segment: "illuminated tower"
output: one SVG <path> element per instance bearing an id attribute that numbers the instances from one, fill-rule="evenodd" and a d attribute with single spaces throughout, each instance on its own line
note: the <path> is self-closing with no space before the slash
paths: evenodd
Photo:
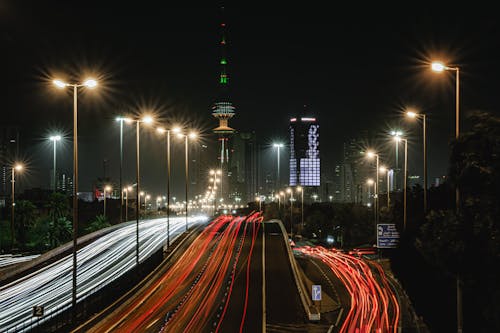
<path id="1" fill-rule="evenodd" d="M 212 111 L 212 115 L 219 120 L 219 126 L 213 129 L 214 133 L 218 134 L 220 145 L 220 163 L 222 164 L 227 163 L 229 157 L 227 143 L 229 135 L 236 131 L 228 126 L 228 120 L 234 116 L 234 107 L 229 100 L 229 76 L 227 72 L 227 67 L 228 63 L 226 51 L 226 47 L 227 43 L 226 38 L 226 25 L 223 21 L 220 25 L 221 31 L 220 47 L 221 51 L 219 83 L 220 93 L 218 101 L 213 104 Z M 224 9 L 222 6 L 222 12 Z"/>
<path id="2" fill-rule="evenodd" d="M 218 98 L 212 107 L 212 115 L 219 120 L 219 126 L 213 129 L 213 132 L 218 135 L 219 146 L 220 146 L 218 157 L 221 169 L 227 174 L 227 166 L 229 159 L 229 153 L 228 142 L 229 138 L 235 131 L 234 129 L 228 126 L 228 120 L 234 116 L 234 107 L 229 99 L 229 76 L 227 70 L 228 61 L 226 51 L 227 40 L 226 39 L 226 24 L 223 19 L 220 25 L 221 32 L 220 47 L 221 52 L 219 81 L 220 93 Z M 223 187 L 221 182 L 221 198 L 223 193 Z M 224 12 L 224 7 L 222 7 L 220 11 Z"/>

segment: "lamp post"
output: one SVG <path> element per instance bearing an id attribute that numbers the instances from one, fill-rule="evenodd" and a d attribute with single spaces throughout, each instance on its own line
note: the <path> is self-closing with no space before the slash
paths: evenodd
<path id="1" fill-rule="evenodd" d="M 293 199 L 293 191 L 291 188 L 287 188 L 286 192 L 290 194 L 290 237 L 292 240 L 293 236 Z"/>
<path id="2" fill-rule="evenodd" d="M 56 167 L 56 151 L 57 141 L 59 141 L 61 140 L 61 136 L 59 135 L 54 135 L 56 136 L 52 136 L 49 138 L 53 143 L 53 191 L 56 192 L 57 188 L 57 183 L 56 176 L 57 178 Z"/>
<path id="3" fill-rule="evenodd" d="M 279 189 L 281 185 L 280 182 L 280 147 L 281 149 L 284 145 L 281 143 L 275 143 L 274 142 L 273 147 L 277 148 L 277 173 L 276 188 Z"/>
<path id="4" fill-rule="evenodd" d="M 391 170 L 384 166 L 381 166 L 379 170 L 382 173 L 386 173 L 387 178 L 386 179 L 387 197 L 387 208 L 389 211 L 390 205 L 390 186 L 389 171 Z"/>
<path id="5" fill-rule="evenodd" d="M 398 191 L 398 182 L 397 180 L 400 169 L 399 168 L 399 145 L 397 141 L 396 140 L 395 151 L 395 163 L 393 185 L 395 191 Z M 398 130 L 391 130 L 390 135 L 394 137 L 400 136 L 403 134 L 402 131 Z"/>
<path id="6" fill-rule="evenodd" d="M 447 66 L 440 62 L 435 61 L 431 65 L 431 69 L 436 72 L 451 71 L 456 71 L 456 93 L 455 100 L 456 106 L 455 137 L 457 141 L 460 134 L 460 111 L 459 107 L 460 103 L 460 70 L 458 66 L 452 67 Z M 463 321 L 462 298 L 462 292 L 461 279 L 459 275 L 457 275 L 457 281 L 456 279 L 457 287 L 457 332 L 462 333 L 463 329 Z M 455 196 L 456 212 L 459 213 L 460 203 L 460 196 L 458 184 L 455 189 Z"/>
<path id="7" fill-rule="evenodd" d="M 139 201 L 140 199 L 140 140 L 140 123 L 150 124 L 153 122 L 153 118 L 149 116 L 145 116 L 141 119 L 135 119 L 136 125 L 136 266 L 139 267 L 139 227 L 140 205 Z"/>
<path id="8" fill-rule="evenodd" d="M 395 138 L 396 142 L 403 141 L 404 143 L 405 158 L 404 159 L 404 172 L 403 193 L 403 204 L 404 208 L 403 219 L 403 230 L 406 230 L 407 218 L 407 160 L 408 162 L 407 153 L 407 139 L 404 139 L 398 136 L 396 137 Z"/>
<path id="9" fill-rule="evenodd" d="M 128 221 L 128 193 L 132 191 L 132 187 L 130 186 L 128 186 L 128 187 L 124 189 L 125 195 L 125 221 Z"/>
<path id="10" fill-rule="evenodd" d="M 367 152 L 367 157 L 370 158 L 375 158 L 376 160 L 376 178 L 374 186 L 374 194 L 375 214 L 375 220 L 376 224 L 378 224 L 379 218 L 379 202 L 378 198 L 379 190 L 379 161 L 379 154 L 370 151 Z"/>
<path id="11" fill-rule="evenodd" d="M 14 222 L 15 218 L 15 170 L 20 171 L 23 169 L 23 165 L 22 165 L 18 163 L 13 166 L 12 165 L 11 178 L 11 202 L 12 200 L 11 209 L 11 249 L 14 248 L 15 242 Z"/>
<path id="12" fill-rule="evenodd" d="M 261 198 L 262 197 L 258 196 L 254 199 L 258 202 L 259 206 L 259 211 L 261 211 Z"/>
<path id="13" fill-rule="evenodd" d="M 106 216 L 106 192 L 110 193 L 111 189 L 111 187 L 109 186 L 105 186 L 104 189 L 104 203 L 103 214 L 105 218 Z"/>
<path id="14" fill-rule="evenodd" d="M 78 226 L 78 150 L 78 119 L 77 96 L 79 87 L 86 87 L 91 89 L 97 87 L 97 81 L 93 79 L 88 79 L 81 84 L 70 84 L 57 79 L 52 82 L 59 88 L 62 89 L 68 87 L 73 87 L 73 208 L 73 228 L 72 232 L 73 240 L 72 254 L 73 260 L 72 283 L 72 297 L 73 321 L 77 320 L 76 319 L 77 288 L 77 248 Z"/>
<path id="15" fill-rule="evenodd" d="M 159 133 L 166 134 L 167 158 L 167 203 L 166 207 L 167 211 L 167 248 L 171 247 L 170 246 L 170 193 L 171 171 L 171 142 L 170 144 L 171 136 L 171 130 L 169 129 L 160 128 L 156 129 Z M 172 130 L 174 133 L 178 133 L 181 129 L 175 126 Z"/>
<path id="16" fill-rule="evenodd" d="M 374 185 L 375 183 L 376 182 L 372 179 L 367 179 L 366 183 L 368 187 L 368 196 L 370 191 L 370 186 Z M 377 213 L 375 209 L 375 196 L 373 196 L 373 202 L 374 216 L 374 220 L 376 220 L 376 217 Z M 375 190 L 374 188 L 374 192 L 375 194 Z"/>
<path id="17" fill-rule="evenodd" d="M 117 117 L 116 119 L 120 124 L 120 159 L 119 180 L 119 184 L 120 190 L 122 187 L 122 180 L 123 158 L 123 124 L 124 122 L 131 123 L 132 119 L 124 117 Z M 120 194 L 120 222 L 123 222 L 123 191 L 121 191 Z"/>
<path id="18" fill-rule="evenodd" d="M 217 183 L 220 182 L 220 178 L 217 178 L 218 175 L 220 177 L 222 173 L 221 169 L 218 169 L 216 170 L 213 169 L 209 171 L 209 174 L 214 178 L 211 178 L 211 181 L 213 181 L 212 191 L 213 201 L 213 215 L 215 215 L 216 207 L 216 203 Z"/>
<path id="19" fill-rule="evenodd" d="M 188 153 L 188 149 L 189 139 L 194 139 L 197 137 L 197 133 L 192 132 L 188 134 L 184 134 L 178 133 L 178 137 L 180 138 L 184 137 L 185 139 L 185 202 L 186 228 L 185 226 L 187 232 L 188 229 L 188 194 L 189 172 L 189 166 Z"/>
<path id="20" fill-rule="evenodd" d="M 296 191 L 301 193 L 301 225 L 303 229 L 304 227 L 304 202 L 303 197 L 304 189 L 300 186 L 299 186 L 295 189 L 298 190 Z"/>
<path id="21" fill-rule="evenodd" d="M 413 111 L 408 111 L 406 115 L 410 118 L 422 118 L 423 130 L 423 150 L 424 172 L 424 191 L 423 195 L 424 205 L 424 214 L 427 213 L 428 204 L 427 197 L 428 186 L 427 167 L 427 150 L 426 127 L 426 114 L 422 113 L 417 113 Z"/>

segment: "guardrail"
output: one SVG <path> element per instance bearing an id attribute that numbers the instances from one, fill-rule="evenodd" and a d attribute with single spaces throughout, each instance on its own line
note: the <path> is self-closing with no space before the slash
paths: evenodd
<path id="1" fill-rule="evenodd" d="M 309 292 L 304 284 L 303 280 L 300 277 L 299 269 L 296 262 L 288 239 L 287 232 L 281 220 L 274 219 L 269 222 L 275 222 L 279 225 L 283 235 L 286 246 L 289 259 L 297 288 L 301 302 L 306 313 L 310 321 L 320 321 L 320 313 L 317 308 L 313 303 L 311 299 L 307 296 Z"/>

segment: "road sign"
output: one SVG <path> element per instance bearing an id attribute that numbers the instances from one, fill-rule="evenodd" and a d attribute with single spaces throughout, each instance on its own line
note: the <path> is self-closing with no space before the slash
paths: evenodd
<path id="1" fill-rule="evenodd" d="M 321 289 L 321 285 L 312 285 L 312 300 L 315 301 L 321 301 L 322 295 Z"/>
<path id="2" fill-rule="evenodd" d="M 377 224 L 377 248 L 397 248 L 399 241 L 399 233 L 396 228 L 396 224 Z"/>
<path id="3" fill-rule="evenodd" d="M 42 317 L 44 314 L 44 307 L 42 306 L 33 306 L 33 316 L 36 317 Z"/>

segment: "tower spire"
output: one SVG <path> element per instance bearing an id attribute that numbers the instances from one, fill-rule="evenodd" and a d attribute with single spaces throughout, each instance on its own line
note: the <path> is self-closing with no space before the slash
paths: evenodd
<path id="1" fill-rule="evenodd" d="M 227 67 L 228 67 L 227 46 L 227 32 L 226 34 L 227 25 L 225 21 L 224 8 L 222 5 L 221 10 L 220 35 L 220 41 L 219 43 L 221 55 L 219 62 L 220 67 L 219 82 L 219 86 L 220 92 L 218 100 L 214 104 L 212 108 L 212 116 L 219 120 L 219 126 L 213 129 L 213 132 L 219 136 L 220 148 L 220 160 L 221 166 L 229 161 L 228 137 L 236 131 L 228 125 L 229 119 L 233 117 L 235 113 L 235 109 L 229 98 L 229 77 Z"/>

